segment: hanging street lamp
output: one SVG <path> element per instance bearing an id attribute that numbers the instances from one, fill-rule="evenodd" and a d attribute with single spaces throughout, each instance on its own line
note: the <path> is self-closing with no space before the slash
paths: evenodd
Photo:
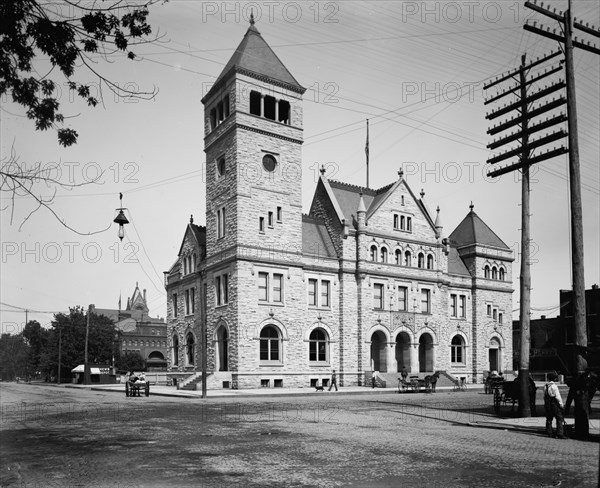
<path id="1" fill-rule="evenodd" d="M 119 213 L 113 221 L 119 225 L 118 236 L 121 242 L 125 234 L 124 227 L 129 222 L 124 213 L 125 208 L 122 207 L 122 200 L 123 196 L 120 192 L 120 203 L 121 207 L 117 209 Z"/>

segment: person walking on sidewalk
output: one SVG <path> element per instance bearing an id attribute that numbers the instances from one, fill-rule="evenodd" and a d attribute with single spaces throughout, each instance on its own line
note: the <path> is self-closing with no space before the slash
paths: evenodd
<path id="1" fill-rule="evenodd" d="M 331 383 L 329 387 L 328 391 L 331 391 L 331 389 L 334 385 L 335 386 L 335 390 L 338 391 L 336 375 L 336 371 L 334 369 L 331 376 Z"/>
<path id="2" fill-rule="evenodd" d="M 556 418 L 556 438 L 561 439 L 565 439 L 563 428 L 564 421 L 563 412 L 563 401 L 557 385 L 554 383 L 558 378 L 557 372 L 549 373 L 548 379 L 549 379 L 544 388 L 544 401 L 546 420 L 546 433 L 551 437 L 553 433 L 552 426 L 553 419 Z"/>

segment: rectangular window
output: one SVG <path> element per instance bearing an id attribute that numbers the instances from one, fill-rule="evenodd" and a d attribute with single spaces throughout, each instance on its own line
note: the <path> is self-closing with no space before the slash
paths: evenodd
<path id="1" fill-rule="evenodd" d="M 398 310 L 403 311 L 407 311 L 408 295 L 408 288 L 404 286 L 399 286 L 398 289 Z"/>
<path id="2" fill-rule="evenodd" d="M 265 221 L 264 217 L 259 217 L 259 232 L 264 233 L 265 229 Z"/>
<path id="3" fill-rule="evenodd" d="M 497 309 L 493 309 L 493 315 L 492 317 L 494 321 L 497 320 Z"/>
<path id="4" fill-rule="evenodd" d="M 487 304 L 487 316 L 490 317 L 491 317 L 492 313 L 492 308 L 490 304 Z"/>
<path id="5" fill-rule="evenodd" d="M 399 227 L 399 216 L 396 214 L 394 214 L 393 217 L 393 225 L 394 229 L 398 229 Z"/>
<path id="6" fill-rule="evenodd" d="M 225 207 L 223 207 L 217 210 L 217 238 L 221 238 L 225 236 L 226 222 L 226 212 Z"/>
<path id="7" fill-rule="evenodd" d="M 259 301 L 268 301 L 268 273 L 264 272 L 259 272 L 258 277 L 259 297 Z"/>
<path id="8" fill-rule="evenodd" d="M 216 304 L 217 306 L 224 305 L 228 303 L 228 274 L 223 274 L 216 277 L 215 280 L 215 290 Z"/>
<path id="9" fill-rule="evenodd" d="M 189 290 L 185 290 L 185 314 L 188 315 L 190 314 L 190 292 Z"/>
<path id="10" fill-rule="evenodd" d="M 321 307 L 326 307 L 327 309 L 330 305 L 330 282 L 326 280 L 322 280 L 324 281 L 321 281 Z"/>
<path id="11" fill-rule="evenodd" d="M 384 301 L 384 286 L 383 284 L 379 284 L 375 283 L 373 287 L 374 291 L 373 292 L 374 305 L 373 305 L 375 309 L 383 309 Z"/>
<path id="12" fill-rule="evenodd" d="M 466 296 L 462 295 L 460 296 L 459 307 L 459 314 L 460 318 L 466 318 Z"/>
<path id="13" fill-rule="evenodd" d="M 451 294 L 450 297 L 450 311 L 451 317 L 456 317 L 457 315 L 457 295 L 455 294 Z"/>
<path id="14" fill-rule="evenodd" d="M 178 316 L 178 306 L 177 293 L 174 293 L 172 296 L 173 314 L 174 318 Z"/>
<path id="15" fill-rule="evenodd" d="M 273 302 L 279 303 L 283 302 L 283 274 L 273 274 Z"/>
<path id="16" fill-rule="evenodd" d="M 412 219 L 411 217 L 407 217 L 407 226 L 406 230 L 409 232 L 413 231 L 412 230 Z"/>
<path id="17" fill-rule="evenodd" d="M 308 284 L 308 302 L 309 306 L 317 306 L 317 280 L 315 279 L 309 279 Z"/>
<path id="18" fill-rule="evenodd" d="M 269 211 L 268 214 L 268 226 L 272 228 L 274 224 L 274 215 L 272 211 Z"/>
<path id="19" fill-rule="evenodd" d="M 430 296 L 430 290 L 424 289 L 422 290 L 421 291 L 421 313 L 426 313 L 426 314 L 430 313 L 431 309 Z"/>
<path id="20" fill-rule="evenodd" d="M 277 206 L 277 222 L 282 222 L 282 207 Z"/>
<path id="21" fill-rule="evenodd" d="M 504 313 L 500 312 L 498 314 L 498 321 L 501 326 L 503 323 L 503 314 Z"/>

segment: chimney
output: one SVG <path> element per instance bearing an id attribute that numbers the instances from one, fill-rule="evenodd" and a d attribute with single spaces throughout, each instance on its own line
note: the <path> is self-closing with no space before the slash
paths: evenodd
<path id="1" fill-rule="evenodd" d="M 541 315 L 541 319 L 544 320 L 546 319 L 546 315 Z"/>
<path id="2" fill-rule="evenodd" d="M 143 293 L 144 302 L 146 302 L 146 288 L 145 290 L 144 288 Z"/>

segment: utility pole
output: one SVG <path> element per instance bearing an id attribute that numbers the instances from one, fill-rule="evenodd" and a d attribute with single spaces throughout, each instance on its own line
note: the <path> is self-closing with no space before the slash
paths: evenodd
<path id="1" fill-rule="evenodd" d="M 61 382 L 61 352 L 62 332 L 62 328 L 59 324 L 59 335 L 58 356 L 58 374 L 57 383 L 60 384 Z"/>
<path id="2" fill-rule="evenodd" d="M 365 147 L 366 161 L 366 188 L 369 188 L 369 119 L 366 119 L 366 143 Z"/>
<path id="3" fill-rule="evenodd" d="M 572 256 L 572 292 L 573 314 L 575 329 L 575 344 L 573 350 L 572 372 L 575 377 L 571 387 L 575 392 L 575 430 L 577 438 L 586 439 L 589 435 L 589 403 L 586 373 L 587 365 L 585 354 L 588 345 L 587 336 L 585 296 L 583 227 L 579 154 L 573 51 L 575 47 L 600 55 L 600 48 L 572 37 L 575 28 L 582 32 L 600 38 L 600 31 L 593 26 L 585 25 L 575 19 L 572 9 L 572 1 L 568 0 L 568 11 L 563 13 L 549 10 L 536 2 L 525 2 L 525 6 L 554 20 L 558 21 L 562 28 L 562 33 L 539 27 L 534 23 L 524 25 L 524 29 L 557 41 L 564 45 L 567 88 L 567 104 L 569 139 L 569 166 Z"/>
<path id="4" fill-rule="evenodd" d="M 89 363 L 88 362 L 88 343 L 89 335 L 90 317 L 93 305 L 89 305 L 88 310 L 86 324 L 85 346 L 84 351 L 84 384 L 88 385 L 91 383 Z"/>
<path id="5" fill-rule="evenodd" d="M 204 283 L 204 272 L 199 275 L 201 276 L 199 289 L 201 298 L 201 311 L 200 315 L 201 319 L 202 351 L 202 398 L 206 398 L 207 394 L 207 354 L 208 350 L 207 341 L 207 323 L 206 304 L 207 300 L 206 293 L 206 286 Z"/>
<path id="6" fill-rule="evenodd" d="M 556 66 L 537 75 L 528 80 L 527 76 L 531 69 L 559 55 L 557 51 L 526 66 L 526 55 L 522 55 L 520 68 L 483 86 L 485 90 L 511 79 L 516 80 L 518 74 L 518 83 L 507 90 L 485 101 L 487 105 L 513 93 L 517 100 L 486 115 L 489 120 L 517 111 L 516 115 L 490 128 L 487 134 L 494 135 L 516 125 L 520 126 L 519 130 L 503 136 L 487 145 L 490 150 L 519 141 L 517 146 L 488 159 L 488 164 L 494 164 L 518 155 L 518 162 L 489 172 L 488 176 L 498 176 L 519 169 L 522 173 L 521 257 L 520 276 L 520 320 L 521 326 L 520 339 L 519 390 L 519 413 L 521 417 L 531 417 L 529 382 L 531 277 L 530 270 L 530 166 L 536 163 L 566 152 L 566 148 L 563 147 L 532 157 L 531 153 L 536 149 L 554 141 L 564 138 L 567 134 L 561 129 L 553 133 L 530 140 L 530 135 L 565 121 L 565 116 L 561 115 L 530 125 L 531 120 L 565 103 L 564 97 L 550 101 L 529 110 L 532 103 L 541 101 L 550 94 L 565 88 L 564 82 L 556 82 L 533 93 L 527 92 L 530 85 L 563 70 L 560 65 Z"/>

